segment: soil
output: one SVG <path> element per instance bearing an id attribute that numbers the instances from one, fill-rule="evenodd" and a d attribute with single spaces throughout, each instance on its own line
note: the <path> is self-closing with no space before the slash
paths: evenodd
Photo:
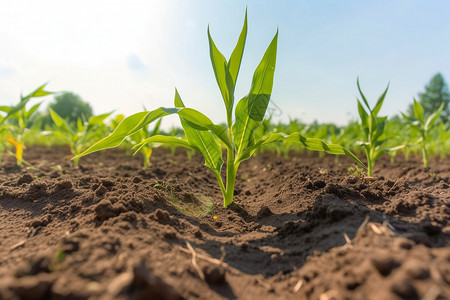
<path id="1" fill-rule="evenodd" d="M 393 164 L 387 156 L 379 159 L 374 170 L 376 180 L 369 180 L 353 175 L 347 169 L 354 164 L 345 157 L 323 156 L 292 153 L 288 159 L 269 153 L 262 153 L 241 164 L 235 191 L 235 203 L 225 209 L 214 176 L 204 165 L 201 157 L 195 154 L 190 161 L 180 148 L 173 156 L 168 148 L 154 149 L 151 168 L 143 169 L 140 157 L 131 158 L 119 150 L 110 150 L 90 155 L 81 159 L 79 168 L 72 167 L 68 150 L 60 147 L 36 147 L 26 149 L 25 159 L 38 169 L 17 168 L 12 157 L 5 157 L 0 166 L 0 299 L 330 299 L 450 299 L 450 159 L 432 159 L 429 170 L 424 170 L 419 158 L 407 160 L 398 156 Z"/>

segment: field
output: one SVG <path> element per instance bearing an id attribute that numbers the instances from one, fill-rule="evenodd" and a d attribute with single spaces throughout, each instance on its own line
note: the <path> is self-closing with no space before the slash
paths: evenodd
<path id="1" fill-rule="evenodd" d="M 60 93 L 43 113 L 34 99 L 52 94 L 44 84 L 11 106 L 0 106 L 0 299 L 321 299 L 418 299 L 431 300 L 450 299 L 450 95 L 442 77 L 439 73 L 402 115 L 389 118 L 380 114 L 389 88 L 389 83 L 377 100 L 367 99 L 357 77 L 358 97 L 354 107 L 360 117 L 345 126 L 318 123 L 306 124 L 291 118 L 288 124 L 274 123 L 270 105 L 277 57 L 278 29 L 255 70 L 248 94 L 239 99 L 234 96 L 247 36 L 247 13 L 235 47 L 228 59 L 217 48 L 208 28 L 209 53 L 213 71 L 224 105 L 223 123 L 215 124 L 208 116 L 184 103 L 176 88 L 172 107 L 153 108 L 126 116 L 112 112 L 96 115 L 81 110 L 86 104 L 74 93 Z M 177 114 L 181 125 L 167 133 L 161 126 L 164 117 Z"/>
<path id="2" fill-rule="evenodd" d="M 0 236 L 0 298 L 5 299 L 382 299 L 448 299 L 450 295 L 450 189 L 450 159 L 434 157 L 430 161 L 430 170 L 424 170 L 420 157 L 413 155 L 406 161 L 401 153 L 391 163 L 388 155 L 380 157 L 374 169 L 377 179 L 367 179 L 346 170 L 355 163 L 349 157 L 319 156 L 315 153 L 290 152 L 287 158 L 265 151 L 242 163 L 234 191 L 234 202 L 224 209 L 222 196 L 213 173 L 204 167 L 204 159 L 196 153 L 188 161 L 186 151 L 178 147 L 173 155 L 168 148 L 154 148 L 151 168 L 143 169 L 141 157 L 131 158 L 122 150 L 101 151 L 82 158 L 77 169 L 70 160 L 71 154 L 69 148 L 36 146 L 27 148 L 24 158 L 37 169 L 18 168 L 14 156 L 5 156 L 0 166 Z"/>

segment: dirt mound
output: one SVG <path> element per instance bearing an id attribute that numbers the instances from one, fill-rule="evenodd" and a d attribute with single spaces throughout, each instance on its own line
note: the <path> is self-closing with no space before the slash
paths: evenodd
<path id="1" fill-rule="evenodd" d="M 173 156 L 167 149 L 155 149 L 150 169 L 142 170 L 140 157 L 128 157 L 120 150 L 97 153 L 80 159 L 80 168 L 72 168 L 67 148 L 28 148 L 26 159 L 38 169 L 20 169 L 14 166 L 14 159 L 6 157 L 0 167 L 0 278 L 0 299 L 323 299 L 450 299 L 450 160 L 431 161 L 431 171 L 422 169 L 420 160 L 408 161 L 398 157 L 393 165 L 383 156 L 374 170 L 379 179 L 371 182 L 354 176 L 346 170 L 353 162 L 343 156 L 336 162 L 334 156 L 319 157 L 311 155 L 292 153 L 288 160 L 269 153 L 259 154 L 241 165 L 235 190 L 235 202 L 224 210 L 219 187 L 200 156 L 194 155 L 191 161 L 181 149 Z"/>

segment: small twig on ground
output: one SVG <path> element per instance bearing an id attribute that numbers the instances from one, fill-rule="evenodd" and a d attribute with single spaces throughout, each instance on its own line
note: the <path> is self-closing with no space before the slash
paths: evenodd
<path id="1" fill-rule="evenodd" d="M 223 266 L 228 268 L 229 266 L 228 264 L 218 259 L 212 258 L 205 255 L 204 255 L 197 253 L 197 258 L 200 259 L 207 261 L 211 263 Z M 189 254 L 193 253 L 187 249 L 180 247 L 179 250 L 185 253 Z"/>
<path id="2" fill-rule="evenodd" d="M 370 181 L 372 182 L 378 180 L 378 177 L 369 176 L 371 177 L 367 176 L 364 176 L 366 177 L 362 178 L 366 181 Z"/>
<path id="3" fill-rule="evenodd" d="M 396 187 L 397 184 L 400 179 L 401 178 L 398 178 L 393 185 L 387 192 L 388 193 L 390 193 L 393 188 Z"/>
<path id="4" fill-rule="evenodd" d="M 387 227 L 396 235 L 396 230 L 394 226 L 390 224 L 386 216 L 387 215 L 383 215 L 384 220 L 383 225 L 385 225 Z"/>
<path id="5" fill-rule="evenodd" d="M 362 223 L 358 229 L 355 236 L 356 236 L 365 228 L 368 223 L 370 219 L 369 215 L 367 215 Z"/>
<path id="6" fill-rule="evenodd" d="M 300 289 L 303 284 L 304 281 L 301 279 L 300 279 L 295 286 L 293 290 L 294 293 L 297 293 Z"/>
<path id="7" fill-rule="evenodd" d="M 348 235 L 344 232 L 343 234 L 347 244 L 350 245 L 352 245 L 352 242 Z"/>
<path id="8" fill-rule="evenodd" d="M 374 224 L 376 223 L 371 223 L 369 224 L 371 228 L 375 233 L 375 234 L 380 235 L 383 233 L 377 225 Z"/>
<path id="9" fill-rule="evenodd" d="M 21 247 L 25 244 L 26 240 L 22 240 L 24 241 L 21 241 L 12 246 L 11 246 L 9 250 L 12 251 L 17 249 Z"/>
<path id="10" fill-rule="evenodd" d="M 224 261 L 226 254 L 225 247 L 223 246 L 220 247 L 221 255 L 221 256 L 219 260 L 222 262 Z"/>
<path id="11" fill-rule="evenodd" d="M 264 279 L 262 275 L 260 276 L 262 277 L 255 277 L 255 281 L 259 284 L 264 287 L 268 290 L 271 290 L 272 288 L 272 286 L 264 281 Z"/>
<path id="12" fill-rule="evenodd" d="M 31 232 L 29 237 L 28 238 L 34 237 L 42 227 L 40 225 L 39 227 L 33 228 Z"/>
<path id="13" fill-rule="evenodd" d="M 205 280 L 205 276 L 198 264 L 197 261 L 197 254 L 194 249 L 188 241 L 186 241 L 187 248 L 189 249 L 192 254 L 192 264 L 198 275 L 202 280 Z"/>

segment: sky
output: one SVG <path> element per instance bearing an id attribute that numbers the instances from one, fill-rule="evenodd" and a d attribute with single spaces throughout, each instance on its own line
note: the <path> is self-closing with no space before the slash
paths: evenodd
<path id="1" fill-rule="evenodd" d="M 57 92 L 72 91 L 92 105 L 95 114 L 113 111 L 127 115 L 147 109 L 173 106 L 174 89 L 177 88 L 186 106 L 198 109 L 217 122 L 225 122 L 226 113 L 210 62 L 207 33 L 208 24 L 217 47 L 228 59 L 234 47 L 242 27 L 246 6 L 248 10 L 248 35 L 235 95 L 239 100 L 249 92 L 253 73 L 275 33 L 279 29 L 277 62 L 270 109 L 276 120 L 285 121 L 295 118 L 305 122 L 331 122 L 342 125 L 358 117 L 356 80 L 359 75 L 361 87 L 369 100 L 373 104 L 389 83 L 389 90 L 381 114 L 392 116 L 404 111 L 436 72 L 441 72 L 448 83 L 450 79 L 450 1 L 443 0 L 425 1 L 414 0 L 346 1 L 324 0 L 319 1 L 217 0 L 134 0 L 125 1 L 105 0 L 66 0 L 16 1 L 0 0 L 0 105 L 10 105 L 19 101 L 19 96 L 33 90 L 48 81 L 47 90 Z M 162 123 L 164 128 L 179 124 L 177 118 L 172 117 Z M 50 95 L 44 100 L 47 105 L 53 99 Z"/>

